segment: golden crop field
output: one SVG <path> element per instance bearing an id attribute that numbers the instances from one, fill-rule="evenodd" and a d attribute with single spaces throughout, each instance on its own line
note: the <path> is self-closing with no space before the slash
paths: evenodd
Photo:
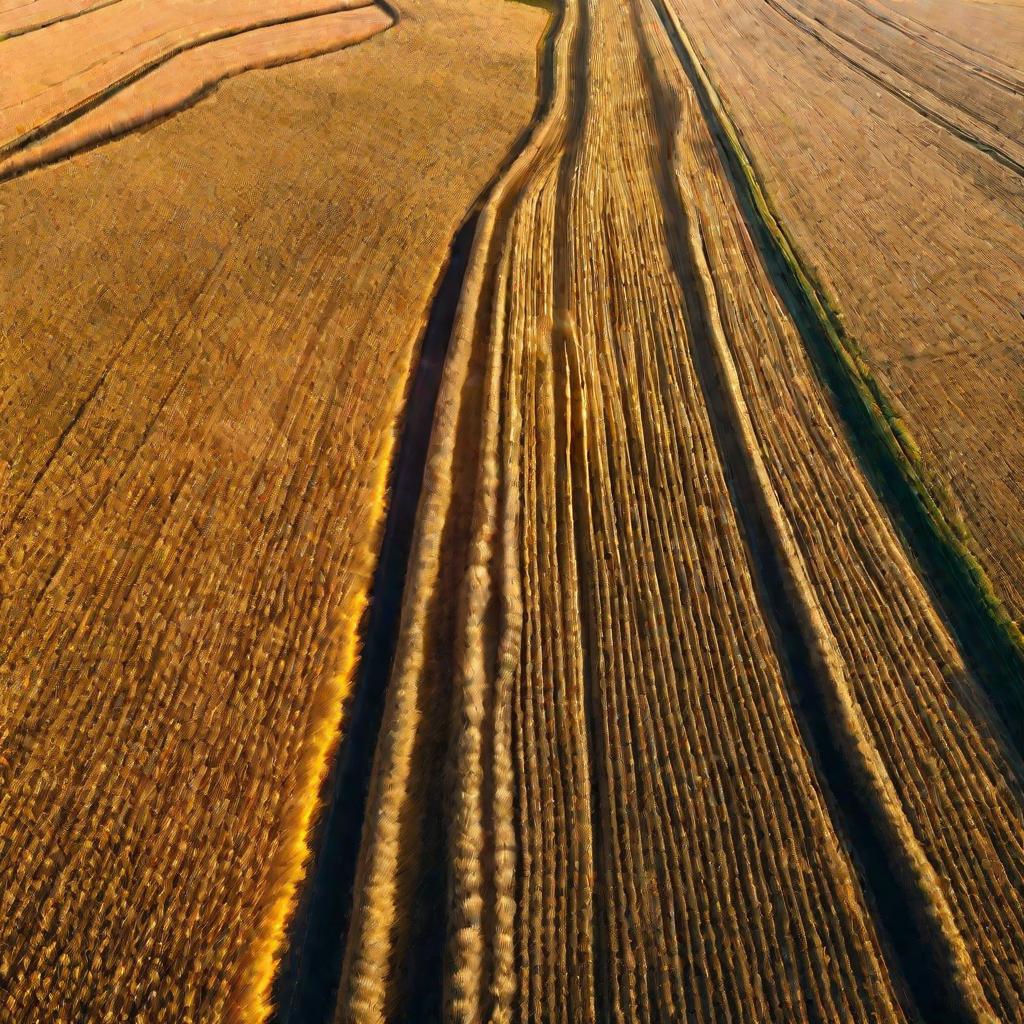
<path id="1" fill-rule="evenodd" d="M 379 531 L 390 450 L 430 294 L 453 233 L 531 115 L 543 12 L 519 5 L 410 5 L 399 46 L 395 28 L 327 57 L 223 80 L 211 97 L 150 129 L 0 183 L 0 531 L 0 817 L 0 1020 L 22 1022 L 262 1020 L 328 754 L 336 741 Z M 253 22 L 255 4 L 126 2 L 146 14 L 144 42 L 117 4 L 0 43 L 4 139 L 48 123 L 57 135 L 117 121 L 203 74 L 347 43 L 347 14 L 295 23 L 296 36 L 262 35 L 252 49 L 185 49 L 200 38 Z M 154 93 L 146 76 L 60 127 L 54 111 L 148 61 L 181 51 L 151 73 L 167 76 Z M 12 62 L 31 41 L 46 83 L 76 55 L 91 78 L 39 93 L 31 69 Z M 121 33 L 102 42 L 120 63 L 96 64 L 74 41 L 102 38 L 94 16 Z M 262 4 L 260 22 L 339 8 L 339 4 Z M 14 95 L 32 97 L 32 122 L 6 108 Z M 459 55 L 472 43 L 481 55 L 468 72 Z M 8 2 L 4 20 L 27 14 Z M 39 2 L 42 22 L 59 13 Z"/>
<path id="2" fill-rule="evenodd" d="M 380 1024 L 390 1022 L 1011 1024 L 1024 1021 L 1024 550 L 1019 463 L 1024 413 L 1024 6 L 975 0 L 482 0 L 284 0 L 259 6 L 223 0 L 0 0 L 0 1020 Z"/>
<path id="3" fill-rule="evenodd" d="M 1019 4 L 953 0 L 919 5 L 895 0 L 771 0 L 701 0 L 685 8 L 692 40 L 733 117 L 788 233 L 831 297 L 887 397 L 910 430 L 951 518 L 962 519 L 972 549 L 1018 628 L 1024 623 L 1024 492 L 1019 483 L 1024 469 L 1017 425 L 1024 421 L 1024 166 L 1024 12 Z"/>

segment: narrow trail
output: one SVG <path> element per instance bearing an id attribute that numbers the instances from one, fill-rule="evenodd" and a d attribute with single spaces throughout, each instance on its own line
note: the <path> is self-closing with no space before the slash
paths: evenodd
<path id="1" fill-rule="evenodd" d="M 441 376 L 476 221 L 475 213 L 463 224 L 453 240 L 445 268 L 434 293 L 397 446 L 379 562 L 375 570 L 367 619 L 362 632 L 360 667 L 351 702 L 344 715 L 347 726 L 325 788 L 325 811 L 312 846 L 315 851 L 301 901 L 290 930 L 289 950 L 277 982 L 274 1003 L 276 1024 L 313 1024 L 330 1019 L 336 996 L 351 903 L 360 835 L 388 680 L 394 657 L 406 571 Z M 421 948 L 420 954 L 429 961 L 431 954 Z"/>
<path id="2" fill-rule="evenodd" d="M 359 852 L 377 755 L 378 736 L 384 719 L 388 684 L 395 663 L 410 557 L 413 549 L 441 383 L 480 218 L 489 195 L 528 145 L 551 103 L 554 83 L 553 49 L 561 17 L 554 16 L 545 33 L 538 54 L 538 93 L 533 119 L 518 138 L 453 239 L 428 312 L 415 375 L 406 404 L 394 462 L 380 558 L 374 573 L 367 618 L 361 633 L 360 667 L 339 751 L 326 780 L 323 802 L 326 809 L 311 845 L 315 852 L 289 933 L 288 947 L 275 982 L 273 1024 L 318 1024 L 334 1018 L 355 894 Z M 440 1018 L 442 995 L 440 980 L 444 956 L 444 888 L 443 845 L 440 830 L 424 845 L 428 853 L 416 948 L 405 979 L 410 1002 L 420 1020 Z"/>
<path id="3" fill-rule="evenodd" d="M 850 722 L 849 699 L 837 697 L 847 684 L 832 678 L 831 655 L 821 644 L 827 630 L 794 547 L 755 445 L 750 444 L 751 428 L 732 361 L 726 350 L 717 311 L 711 309 L 706 251 L 698 255 L 693 246 L 700 243 L 670 175 L 671 159 L 664 167 L 660 187 L 667 219 L 673 224 L 673 261 L 687 305 L 694 361 L 735 508 L 751 555 L 761 600 L 781 662 L 787 666 L 805 738 L 827 790 L 837 828 L 851 846 L 861 871 L 870 905 L 895 957 L 894 967 L 906 985 L 908 1017 L 962 1024 L 983 1019 L 988 1010 L 978 993 L 976 978 L 950 980 L 950 966 L 965 957 L 946 905 L 930 906 L 919 876 L 920 850 L 909 854 L 905 844 L 914 842 L 908 825 L 892 822 L 889 809 L 896 805 L 887 783 L 878 780 L 862 722 Z M 700 88 L 689 57 L 662 0 L 650 0 L 694 89 Z M 674 134 L 674 125 L 662 123 L 667 138 Z M 712 134 L 719 136 L 722 129 L 709 118 Z M 658 89 L 657 77 L 651 71 L 652 89 Z M 701 111 L 707 119 L 711 108 L 705 104 Z"/>
<path id="4" fill-rule="evenodd" d="M 1024 96 L 1024 81 L 1010 74 L 1001 72 L 997 69 L 984 63 L 985 59 L 992 60 L 980 51 L 971 49 L 962 43 L 956 44 L 955 39 L 948 42 L 960 46 L 961 52 L 930 39 L 923 25 L 915 31 L 903 25 L 893 16 L 889 16 L 863 0 L 848 0 L 867 15 L 904 36 L 914 45 L 922 45 L 946 60 L 1014 95 Z M 943 38 L 941 34 L 936 32 L 937 38 Z"/>
<path id="5" fill-rule="evenodd" d="M 5 448 L 0 604 L 8 680 L 0 704 L 4 818 L 12 824 L 0 858 L 3 946 L 0 980 L 7 1017 L 20 1020 L 263 1021 L 294 896 L 301 892 L 323 776 L 347 724 L 340 720 L 358 670 L 356 640 L 386 518 L 386 487 L 433 288 L 453 234 L 531 118 L 543 13 L 522 5 L 403 0 L 407 24 L 360 52 L 235 82 L 219 99 L 125 146 L 1 187 Z M 151 12 L 189 12 L 192 29 L 253 18 L 249 0 L 135 2 L 137 25 L 119 5 L 105 10 L 107 32 L 89 34 L 85 17 L 62 33 L 66 48 L 88 50 L 57 67 L 111 57 L 70 99 L 125 70 L 139 55 L 110 42 L 151 29 L 145 55 L 187 39 L 177 18 Z M 0 43 L 0 65 L 36 49 L 44 33 Z M 20 67 L 14 85 L 29 99 L 37 64 Z M 302 0 L 282 0 L 258 15 L 312 6 Z M 2 104 L 17 99 L 3 73 Z"/>

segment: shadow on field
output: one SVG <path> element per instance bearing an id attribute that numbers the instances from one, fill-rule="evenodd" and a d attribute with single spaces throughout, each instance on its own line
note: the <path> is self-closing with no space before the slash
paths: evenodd
<path id="1" fill-rule="evenodd" d="M 388 682 L 398 638 L 404 586 L 437 397 L 454 320 L 478 216 L 475 212 L 456 233 L 430 311 L 408 400 L 391 480 L 389 505 L 364 629 L 362 651 L 350 708 L 346 712 L 342 743 L 323 798 L 327 811 L 319 827 L 311 871 L 292 926 L 289 952 L 282 964 L 275 993 L 276 1024 L 310 1024 L 332 1020 L 351 910 L 354 880 L 377 737 L 383 714 Z M 421 951 L 426 958 L 439 960 L 443 950 Z M 429 944 L 441 947 L 444 935 Z"/>
<path id="2" fill-rule="evenodd" d="M 438 395 L 479 214 L 491 191 L 529 142 L 535 128 L 550 106 L 554 85 L 553 55 L 562 10 L 557 0 L 517 0 L 553 12 L 539 45 L 537 100 L 530 122 L 521 132 L 454 237 L 431 302 L 391 472 L 387 514 L 366 617 L 361 630 L 362 648 L 350 705 L 346 708 L 340 748 L 326 778 L 321 804 L 325 810 L 313 833 L 311 863 L 291 925 L 273 993 L 273 1024 L 328 1024 L 333 1021 L 353 905 L 354 885 L 377 744 L 399 634 L 406 578 Z M 416 1021 L 440 1020 L 446 930 L 447 870 L 441 785 L 443 750 L 435 750 L 425 763 L 437 763 L 436 777 L 421 782 L 428 795 L 415 904 L 414 947 L 406 958 L 405 1000 L 416 1009 Z M 448 743 L 446 735 L 427 737 L 431 747 Z M 438 721 L 447 721 L 448 705 L 437 710 Z"/>

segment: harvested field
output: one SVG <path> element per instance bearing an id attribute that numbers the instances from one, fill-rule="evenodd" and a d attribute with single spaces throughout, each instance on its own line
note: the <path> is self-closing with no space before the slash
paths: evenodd
<path id="1" fill-rule="evenodd" d="M 86 104 L 79 115 L 32 137 L 36 140 L 14 148 L 10 156 L 0 162 L 0 178 L 9 178 L 107 141 L 182 110 L 208 95 L 221 81 L 252 69 L 273 67 L 335 51 L 360 42 L 393 25 L 391 14 L 371 3 L 359 8 L 251 29 L 185 50 L 153 66 L 152 70 L 137 77 L 128 74 L 128 82 L 96 105 Z M 48 33 L 39 33 L 45 42 Z"/>
<path id="2" fill-rule="evenodd" d="M 527 123 L 535 94 L 536 45 L 546 16 L 523 5 L 406 5 L 400 26 L 346 52 L 226 80 L 212 98 L 153 128 L 0 185 L 0 480 L 0 768 L 4 831 L 0 844 L 0 1017 L 15 1021 L 261 1021 L 290 898 L 301 874 L 309 816 L 340 722 L 380 526 L 392 439 L 434 282 L 452 234 Z M 197 15 L 145 40 L 146 53 L 163 55 L 198 32 Z M 251 4 L 229 23 L 229 4 L 180 5 L 217 26 L 250 24 Z M 48 30 L 0 43 L 5 72 L 15 51 Z M 316 46 L 329 39 L 341 15 L 329 15 Z M 471 70 L 460 57 L 469 42 L 479 50 Z M 66 23 L 82 29 L 111 8 Z M 40 118 L 62 109 L 48 93 Z"/>
<path id="3" fill-rule="evenodd" d="M 286 1024 L 589 1022 L 989 1024 L 1024 1020 L 1024 642 L 1014 624 L 1024 580 L 1014 485 L 1018 294 L 1024 170 L 1024 88 L 1011 45 L 1020 8 L 985 7 L 1004 39 L 986 41 L 960 0 L 565 0 L 550 19 L 524 4 L 277 5 L 259 25 L 231 2 L 149 4 L 127 49 L 129 5 L 36 1 L 34 14 L 0 1 L 25 78 L 0 116 L 9 140 L 0 167 L 0 399 L 4 480 L 0 508 L 0 820 L 19 822 L 0 842 L 0 989 L 13 1020 L 265 1020 Z M 97 18 L 97 43 L 68 88 L 55 85 L 80 27 Z"/>
<path id="4" fill-rule="evenodd" d="M 0 153 L 9 154 L 40 138 L 82 111 L 90 109 L 124 87 L 177 56 L 204 44 L 230 38 L 262 25 L 293 21 L 350 7 L 360 3 L 312 4 L 305 0 L 283 0 L 257 15 L 249 3 L 169 1 L 145 3 L 128 1 L 90 12 L 87 24 L 59 22 L 5 41 L 4 52 L 5 89 L 0 126 Z"/>

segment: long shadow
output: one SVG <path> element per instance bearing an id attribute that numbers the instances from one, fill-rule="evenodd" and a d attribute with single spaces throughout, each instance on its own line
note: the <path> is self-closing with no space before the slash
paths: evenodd
<path id="1" fill-rule="evenodd" d="M 741 161 L 753 166 L 747 154 L 736 150 L 687 48 L 664 9 L 663 0 L 653 2 L 681 66 L 691 84 L 747 226 L 774 287 L 802 339 L 820 379 L 830 395 L 866 477 L 897 526 L 902 539 L 956 639 L 966 665 L 989 697 L 1001 720 L 996 737 L 1019 772 L 1024 751 L 1024 650 L 1014 641 L 1005 611 L 954 527 L 938 521 L 943 515 L 943 498 L 934 496 L 904 453 L 894 449 L 892 420 L 896 418 L 879 386 L 871 379 L 861 381 L 845 363 L 835 346 L 851 344 L 819 285 L 801 265 L 799 269 L 811 283 L 804 285 L 771 227 L 757 199 Z M 807 289 L 811 289 L 830 322 L 824 324 Z M 791 254 L 796 250 L 786 236 Z M 838 341 L 828 337 L 831 329 Z"/>
<path id="2" fill-rule="evenodd" d="M 68 12 L 41 22 L 16 28 L 5 33 L 0 33 L 0 42 L 12 39 L 51 27 L 54 25 L 69 22 L 122 2 L 124 0 L 101 0 L 101 2 L 91 6 Z"/>
<path id="3" fill-rule="evenodd" d="M 0 159 L 11 157 L 65 127 L 97 108 L 119 93 L 167 63 L 187 52 L 214 43 L 244 35 L 258 30 L 303 22 L 335 14 L 346 13 L 354 8 L 340 5 L 313 12 L 306 12 L 275 18 L 266 18 L 244 26 L 218 30 L 177 45 L 139 66 L 73 107 L 54 116 L 11 141 L 0 145 Z M 0 181 L 12 180 L 35 168 L 36 164 L 1 176 Z M 381 7 L 397 20 L 397 11 L 386 2 Z M 153 122 L 146 122 L 125 132 L 116 133 L 116 137 L 136 131 Z M 155 120 L 160 121 L 181 111 L 175 110 L 161 113 Z M 98 140 L 82 148 L 95 148 L 109 140 Z M 191 96 L 180 108 L 185 110 L 195 102 Z M 374 0 L 367 0 L 366 6 L 371 6 Z M 56 161 L 44 161 L 43 165 Z"/>
<path id="4" fill-rule="evenodd" d="M 332 1019 L 352 904 L 353 886 L 375 748 L 383 713 L 388 682 L 397 643 L 404 584 L 440 382 L 478 215 L 475 211 L 464 223 L 452 241 L 448 261 L 435 292 L 407 405 L 393 470 L 389 504 L 364 632 L 364 642 L 351 705 L 347 710 L 344 736 L 325 796 L 327 810 L 314 845 L 317 854 L 292 925 L 290 951 L 282 965 L 275 991 L 276 1024 L 315 1024 Z"/>
<path id="5" fill-rule="evenodd" d="M 984 140 L 891 82 L 826 39 L 823 32 L 828 31 L 899 75 L 904 74 L 897 65 L 868 49 L 856 39 L 822 23 L 822 31 L 802 21 L 775 0 L 765 0 L 767 5 L 801 32 L 816 41 L 838 60 L 882 89 L 925 119 L 947 131 L 955 137 L 1019 176 L 1024 176 L 1024 165 L 995 145 Z M 953 98 L 943 96 L 922 82 L 909 79 L 925 92 L 998 133 L 1002 131 L 999 125 L 956 102 Z"/>
<path id="6" fill-rule="evenodd" d="M 11 170 L 0 172 L 0 184 L 12 181 L 39 170 L 64 163 L 82 155 L 107 146 L 131 135 L 151 130 L 195 107 L 216 93 L 222 85 L 234 78 L 256 71 L 267 71 L 340 52 L 363 44 L 393 29 L 398 23 L 397 11 L 384 0 L 369 0 L 362 6 L 335 13 L 354 13 L 370 7 L 378 7 L 392 18 L 390 23 L 367 36 L 348 40 L 328 50 L 291 57 L 282 57 L 272 62 L 245 67 L 227 73 L 221 78 L 201 86 L 169 108 L 145 115 L 138 122 L 107 130 L 102 134 L 98 134 Z"/>
<path id="7" fill-rule="evenodd" d="M 942 944 L 932 936 L 914 879 L 909 877 L 883 828 L 859 775 L 839 741 L 806 631 L 791 593 L 783 555 L 775 543 L 760 498 L 760 488 L 723 382 L 694 261 L 687 239 L 690 213 L 685 209 L 673 180 L 672 123 L 679 115 L 675 96 L 661 89 L 653 58 L 645 43 L 637 14 L 637 25 L 664 144 L 654 162 L 656 183 L 662 198 L 673 265 L 684 300 L 693 362 L 738 521 L 749 551 L 752 573 L 777 653 L 790 686 L 799 729 L 825 787 L 832 820 L 854 856 L 869 903 L 884 936 L 901 1001 L 909 1019 L 936 1024 L 969 1024 L 973 1017 L 948 981 L 949 967 Z M 660 0 L 652 3 L 682 63 L 687 55 Z M 704 112 L 713 135 L 718 125 Z"/>
<path id="8" fill-rule="evenodd" d="M 539 42 L 537 99 L 529 125 L 520 133 L 454 237 L 430 306 L 415 375 L 408 397 L 389 489 L 389 504 L 365 622 L 361 656 L 339 751 L 326 779 L 322 803 L 327 809 L 314 831 L 312 864 L 289 929 L 288 947 L 274 984 L 272 1024 L 328 1024 L 333 1018 L 353 905 L 354 885 L 374 759 L 399 632 L 406 577 L 438 394 L 479 214 L 491 191 L 529 142 L 536 127 L 550 106 L 554 89 L 553 48 L 563 18 L 560 6 Z M 436 836 L 425 844 L 435 857 L 422 870 L 422 879 L 432 890 L 421 894 L 419 939 L 415 957 L 409 958 L 406 989 L 417 1005 L 417 1021 L 439 1018 L 446 927 L 444 899 L 447 871 L 443 859 L 443 841 Z M 434 830 L 443 829 L 440 808 Z"/>

